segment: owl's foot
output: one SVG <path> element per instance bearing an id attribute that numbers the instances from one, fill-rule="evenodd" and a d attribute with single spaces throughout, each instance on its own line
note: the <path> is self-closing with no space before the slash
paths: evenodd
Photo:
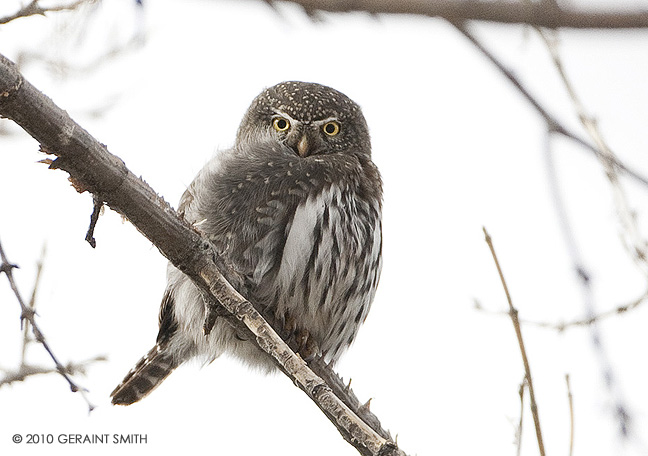
<path id="1" fill-rule="evenodd" d="M 295 319 L 288 314 L 286 314 L 284 318 L 284 322 L 280 332 L 281 336 L 291 348 L 295 350 L 304 360 L 308 362 L 315 358 L 315 357 L 319 351 L 319 347 L 308 331 L 304 329 L 298 328 Z"/>
<path id="2" fill-rule="evenodd" d="M 314 359 L 320 349 L 314 339 L 310 337 L 310 333 L 306 330 L 300 330 L 295 333 L 295 339 L 297 346 L 297 351 L 304 360 L 308 362 Z"/>
<path id="3" fill-rule="evenodd" d="M 284 339 L 287 343 L 295 333 L 297 329 L 296 321 L 289 314 L 285 314 L 283 325 L 280 332 L 280 336 Z"/>

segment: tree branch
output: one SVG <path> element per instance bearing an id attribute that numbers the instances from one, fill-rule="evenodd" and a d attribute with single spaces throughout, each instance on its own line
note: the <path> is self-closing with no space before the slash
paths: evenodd
<path id="1" fill-rule="evenodd" d="M 566 6 L 560 7 L 556 1 L 544 0 L 530 3 L 502 0 L 485 1 L 481 0 L 324 0 L 283 0 L 300 5 L 310 14 L 317 11 L 340 12 L 362 11 L 376 14 L 380 13 L 418 15 L 443 18 L 453 21 L 473 20 L 509 24 L 526 24 L 549 28 L 600 29 L 648 28 L 648 11 L 598 11 L 578 10 Z"/>
<path id="2" fill-rule="evenodd" d="M 0 379 L 0 387 L 16 382 L 24 381 L 26 379 L 31 376 L 43 374 L 60 373 L 58 369 L 48 368 L 24 363 L 16 370 L 4 370 L 4 377 Z M 80 362 L 74 363 L 69 363 L 62 367 L 64 372 L 69 375 L 84 374 L 88 366 L 96 362 L 102 361 L 106 361 L 107 357 L 100 355 Z"/>
<path id="3" fill-rule="evenodd" d="M 617 156 L 604 139 L 595 117 L 587 112 L 572 83 L 567 74 L 560 55 L 555 34 L 550 37 L 550 33 L 536 26 L 535 30 L 544 42 L 550 54 L 556 69 L 571 100 L 577 115 L 584 129 L 587 133 L 598 151 L 597 156 L 609 182 L 612 192 L 625 246 L 629 254 L 646 275 L 648 271 L 648 242 L 643 238 L 637 223 L 636 212 L 630 203 L 619 177 L 615 164 L 618 160 Z"/>
<path id="4" fill-rule="evenodd" d="M 346 440 L 364 455 L 405 455 L 382 428 L 358 417 L 370 411 L 354 406 L 350 391 L 341 391 L 333 384 L 328 384 L 309 367 L 277 334 L 261 315 L 234 287 L 240 285 L 237 277 L 225 268 L 208 240 L 193 228 L 141 179 L 134 175 L 119 158 L 109 153 L 106 146 L 97 141 L 48 98 L 26 81 L 11 61 L 0 55 L 0 115 L 12 119 L 40 143 L 43 151 L 58 157 L 49 161 L 50 168 L 67 171 L 76 190 L 80 192 L 87 191 L 125 217 L 145 236 L 180 270 L 188 276 L 202 290 L 211 294 L 231 314 L 227 319 L 258 343 L 261 348 L 272 356 L 282 371 L 317 404 Z M 320 361 L 311 364 L 312 368 L 334 378 L 338 376 Z"/>
<path id="5" fill-rule="evenodd" d="M 577 327 L 586 327 L 599 322 L 610 317 L 626 313 L 634 309 L 648 301 L 648 290 L 642 294 L 642 295 L 627 303 L 619 305 L 611 309 L 592 315 L 582 318 L 573 319 L 568 321 L 561 320 L 555 321 L 540 321 L 524 319 L 519 320 L 523 325 L 527 325 L 554 330 L 558 332 L 562 332 Z M 480 302 L 476 300 L 474 302 L 474 308 L 479 311 L 495 315 L 508 315 L 508 312 L 493 310 L 484 308 Z"/>
<path id="6" fill-rule="evenodd" d="M 487 59 L 491 61 L 522 95 L 545 121 L 547 125 L 548 130 L 559 134 L 575 142 L 580 145 L 586 150 L 592 153 L 600 160 L 608 160 L 610 166 L 632 178 L 643 185 L 648 186 L 648 178 L 629 168 L 616 157 L 604 156 L 599 149 L 575 133 L 571 131 L 563 125 L 541 105 L 539 101 L 530 93 L 516 76 L 501 62 L 471 33 L 463 22 L 451 22 L 451 24 L 469 40 Z"/>
<path id="7" fill-rule="evenodd" d="M 574 412 L 573 397 L 571 387 L 570 378 L 569 374 L 565 374 L 565 379 L 567 391 L 568 404 L 569 408 L 570 424 L 570 428 L 569 451 L 568 456 L 573 456 L 574 436 Z"/>
<path id="8" fill-rule="evenodd" d="M 53 12 L 71 10 L 75 9 L 83 3 L 93 2 L 95 0 L 77 0 L 69 4 L 66 4 L 48 7 L 43 7 L 38 4 L 40 0 L 33 0 L 24 6 L 14 14 L 3 17 L 0 18 L 0 25 L 4 24 L 19 18 L 32 16 L 35 15 L 44 15 L 48 12 Z"/>
<path id="9" fill-rule="evenodd" d="M 575 236 L 559 185 L 554 157 L 554 152 L 551 146 L 551 131 L 547 131 L 545 146 L 545 153 L 548 173 L 553 201 L 558 216 L 563 237 L 581 290 L 583 307 L 584 307 L 592 344 L 600 367 L 603 381 L 614 404 L 614 412 L 618 421 L 620 434 L 623 438 L 627 438 L 633 430 L 631 417 L 619 384 L 613 371 L 613 366 L 604 347 L 604 338 L 598 324 L 599 318 L 596 311 L 596 300 L 590 272 L 586 265 L 585 260 Z"/>
<path id="10" fill-rule="evenodd" d="M 13 276 L 13 271 L 17 266 L 9 262 L 0 242 L 0 273 L 5 273 L 9 282 L 11 288 L 21 308 L 21 321 L 25 326 L 30 325 L 32 334 L 37 342 L 45 349 L 55 365 L 55 369 L 51 369 L 47 372 L 58 372 L 68 383 L 72 392 L 79 392 L 87 404 L 90 412 L 94 409 L 94 405 L 92 405 L 86 395 L 85 389 L 80 387 L 72 380 L 70 366 L 66 367 L 61 364 L 51 348 L 35 319 L 36 314 L 33 306 L 27 306 L 23 300 Z M 4 383 L 9 383 L 12 381 L 22 380 L 28 376 L 46 372 L 37 372 L 43 368 L 29 366 L 24 364 L 24 347 L 23 345 L 22 360 L 21 365 L 18 371 L 14 373 L 14 379 L 9 382 L 4 380 L 0 382 L 0 386 Z M 28 344 L 25 332 L 23 338 L 23 343 Z"/>
<path id="11" fill-rule="evenodd" d="M 519 321 L 517 309 L 513 306 L 512 299 L 494 248 L 491 237 L 484 226 L 483 231 L 485 236 L 485 240 L 490 250 L 498 272 L 505 293 L 509 308 L 509 315 L 513 323 L 522 357 L 525 372 L 525 376 L 529 393 L 531 411 L 534 421 L 538 445 L 541 456 L 545 456 L 545 451 L 540 424 L 537 404 L 535 398 L 535 394 L 531 375 L 530 366 L 524 344 Z"/>

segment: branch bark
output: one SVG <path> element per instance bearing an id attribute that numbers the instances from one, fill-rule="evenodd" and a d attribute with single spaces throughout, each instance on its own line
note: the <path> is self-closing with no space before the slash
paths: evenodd
<path id="1" fill-rule="evenodd" d="M 0 25 L 10 22 L 16 19 L 36 15 L 44 15 L 49 12 L 67 11 L 75 9 L 84 3 L 88 3 L 95 0 L 77 0 L 71 3 L 55 6 L 43 7 L 38 4 L 40 0 L 33 0 L 24 6 L 19 10 L 16 13 L 0 18 Z"/>
<path id="2" fill-rule="evenodd" d="M 527 24 L 535 26 L 551 28 L 595 29 L 627 29 L 648 27 L 648 11 L 593 11 L 572 9 L 567 6 L 562 7 L 554 0 L 545 0 L 529 3 L 506 0 L 482 1 L 474 0 L 360 0 L 283 0 L 300 5 L 310 14 L 317 11 L 338 12 L 362 11 L 371 13 L 406 14 L 445 18 L 451 21 L 475 20 L 508 24 Z"/>
<path id="3" fill-rule="evenodd" d="M 534 420 L 535 428 L 539 451 L 541 456 L 545 456 L 545 452 L 537 405 L 531 373 L 530 366 L 521 331 L 517 309 L 514 307 L 511 296 L 492 242 L 492 239 L 484 226 L 483 231 L 485 236 L 485 240 L 491 252 L 494 261 L 505 293 L 509 308 L 509 315 L 513 323 L 522 357 L 525 373 L 525 377 L 529 393 L 531 411 Z"/>
<path id="4" fill-rule="evenodd" d="M 333 382 L 327 383 L 322 377 L 336 379 L 337 375 L 319 359 L 309 365 L 290 349 L 256 309 L 228 281 L 228 277 L 237 286 L 236 276 L 229 273 L 215 253 L 209 241 L 176 214 L 174 209 L 148 185 L 129 170 L 121 159 L 109 153 L 106 146 L 100 143 L 25 79 L 10 60 L 0 54 L 0 115 L 13 120 L 40 143 L 43 151 L 58 158 L 48 161 L 51 169 L 62 169 L 70 174 L 70 180 L 78 192 L 92 192 L 96 201 L 100 201 L 127 218 L 145 236 L 179 269 L 192 279 L 196 285 L 217 299 L 229 313 L 225 318 L 256 340 L 260 347 L 272 356 L 282 371 L 317 404 L 346 440 L 364 455 L 404 455 L 367 407 L 359 406 L 359 402 L 350 390 L 342 390 Z"/>
<path id="5" fill-rule="evenodd" d="M 79 387 L 71 377 L 73 373 L 68 363 L 68 367 L 63 366 L 58 359 L 51 348 L 35 319 L 36 314 L 32 301 L 29 306 L 25 304 L 13 276 L 13 270 L 19 266 L 9 262 L 0 242 L 0 272 L 5 274 L 9 282 L 9 284 L 21 308 L 21 322 L 24 326 L 23 340 L 22 359 L 21 364 L 17 372 L 8 373 L 7 377 L 13 380 L 6 381 L 6 378 L 0 381 L 0 386 L 5 383 L 10 383 L 14 381 L 24 380 L 28 376 L 46 372 L 37 372 L 39 368 L 25 364 L 25 347 L 28 343 L 28 326 L 30 326 L 35 341 L 37 342 L 44 348 L 55 365 L 55 369 L 50 369 L 48 372 L 57 372 L 66 380 L 72 392 L 78 392 L 86 402 L 90 413 L 94 409 L 94 405 L 90 403 L 84 388 Z M 32 294 L 33 299 L 36 294 Z"/>

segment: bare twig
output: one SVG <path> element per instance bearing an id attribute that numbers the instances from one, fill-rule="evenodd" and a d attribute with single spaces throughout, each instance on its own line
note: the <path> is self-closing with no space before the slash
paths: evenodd
<path id="1" fill-rule="evenodd" d="M 521 456 L 522 436 L 523 428 L 524 406 L 524 393 L 527 386 L 526 376 L 520 384 L 518 393 L 520 400 L 520 414 L 519 421 L 516 432 L 515 436 L 516 446 L 516 455 Z"/>
<path id="2" fill-rule="evenodd" d="M 4 272 L 7 277 L 11 288 L 21 308 L 21 323 L 28 322 L 31 326 L 31 330 L 36 341 L 41 344 L 55 364 L 56 370 L 68 383 L 72 392 L 79 392 L 86 402 L 91 412 L 94 407 L 89 401 L 83 388 L 79 387 L 71 378 L 67 369 L 60 363 L 50 347 L 46 339 L 35 320 L 35 313 L 33 309 L 25 304 L 15 282 L 13 275 L 13 269 L 18 266 L 9 262 L 0 242 L 0 257 L 1 261 L 0 268 L 0 273 Z"/>
<path id="3" fill-rule="evenodd" d="M 648 273 L 648 242 L 643 238 L 637 225 L 636 212 L 632 209 L 619 178 L 616 165 L 618 159 L 603 137 L 595 118 L 586 111 L 583 104 L 566 72 L 560 55 L 555 36 L 550 37 L 550 32 L 535 26 L 537 32 L 544 42 L 549 52 L 555 67 L 572 102 L 578 118 L 599 152 L 597 156 L 604 170 L 612 191 L 625 245 L 630 255 L 642 270 L 644 274 Z"/>
<path id="4" fill-rule="evenodd" d="M 339 12 L 359 11 L 360 12 L 415 15 L 444 18 L 452 21 L 471 20 L 511 24 L 526 24 L 552 28 L 607 29 L 648 28 L 648 14 L 645 10 L 635 11 L 613 10 L 606 11 L 580 10 L 564 5 L 560 6 L 554 0 L 544 0 L 526 4 L 518 1 L 496 0 L 491 1 L 469 0 L 353 0 L 284 0 L 300 5 L 311 15 L 316 11 Z"/>
<path id="5" fill-rule="evenodd" d="M 526 88 L 517 77 L 486 48 L 467 28 L 463 22 L 451 22 L 483 55 L 491 61 L 522 95 L 545 121 L 549 130 L 553 132 L 558 133 L 582 146 L 586 150 L 594 154 L 600 159 L 610 160 L 610 164 L 625 174 L 644 185 L 648 186 L 648 178 L 629 168 L 616 157 L 603 156 L 598 148 L 564 126 L 540 104 L 540 103 Z"/>
<path id="6" fill-rule="evenodd" d="M 620 171 L 644 185 L 648 185 L 648 179 L 629 168 L 616 157 L 602 140 L 598 131 L 587 116 L 580 116 L 582 121 L 597 144 L 595 146 L 564 127 L 537 101 L 517 78 L 486 48 L 468 31 L 463 22 L 452 22 L 454 26 L 470 40 L 508 79 L 543 118 L 547 125 L 548 132 L 546 141 L 548 165 L 552 182 L 552 192 L 569 252 L 580 282 L 586 313 L 586 321 L 590 329 L 592 341 L 599 361 L 606 386 L 615 403 L 614 412 L 618 419 L 621 435 L 625 437 L 630 433 L 631 418 L 617 383 L 610 363 L 603 347 L 602 337 L 597 325 L 598 316 L 594 307 L 594 299 L 589 272 L 585 267 L 567 217 L 558 188 L 550 147 L 550 138 L 555 132 L 574 141 L 593 153 L 605 167 L 611 183 L 618 183 L 617 172 Z M 631 234 L 634 257 L 645 264 L 646 253 L 646 242 L 638 236 L 633 213 L 629 210 L 622 191 L 617 191 L 617 199 L 623 207 L 622 223 Z M 645 300 L 640 299 L 632 308 L 638 305 Z M 614 185 L 615 189 L 620 189 L 619 185 Z"/>
<path id="7" fill-rule="evenodd" d="M 559 332 L 578 327 L 585 327 L 610 317 L 625 313 L 648 301 L 648 289 L 644 294 L 628 303 L 620 305 L 606 311 L 600 312 L 595 315 L 573 320 L 553 322 L 549 321 L 539 321 L 524 319 L 519 320 L 521 324 L 526 325 L 555 330 Z M 508 315 L 508 312 L 488 309 L 484 308 L 476 299 L 474 305 L 475 309 L 484 312 L 497 315 Z"/>
<path id="8" fill-rule="evenodd" d="M 569 451 L 568 456 L 573 456 L 574 434 L 574 414 L 573 399 L 569 374 L 566 374 L 565 377 L 568 399 L 569 410 L 570 420 L 570 430 Z"/>
<path id="9" fill-rule="evenodd" d="M 593 346 L 602 374 L 604 382 L 609 394 L 614 402 L 614 413 L 617 417 L 621 436 L 626 437 L 631 433 L 631 418 L 613 372 L 612 366 L 605 350 L 602 334 L 597 323 L 599 318 L 596 311 L 594 292 L 592 286 L 590 273 L 585 265 L 579 246 L 576 241 L 560 190 L 551 145 L 551 138 L 552 132 L 548 130 L 545 144 L 548 176 L 550 183 L 551 193 L 563 236 L 577 277 L 579 281 L 586 318 L 590 322 L 588 326 Z M 643 302 L 642 298 L 636 305 Z"/>
<path id="10" fill-rule="evenodd" d="M 0 18 L 0 25 L 7 23 L 16 19 L 36 15 L 44 15 L 49 12 L 55 12 L 75 9 L 84 3 L 88 3 L 96 0 L 77 0 L 71 3 L 47 7 L 43 7 L 39 5 L 39 0 L 33 0 L 24 6 L 14 14 L 3 17 Z"/>
<path id="11" fill-rule="evenodd" d="M 96 241 L 94 237 L 94 230 L 100 215 L 103 208 L 103 202 L 96 197 L 93 197 L 93 209 L 88 230 L 85 239 L 90 245 L 92 248 L 96 248 Z"/>
<path id="12" fill-rule="evenodd" d="M 231 284 L 241 287 L 237 276 L 223 265 L 212 244 L 183 219 L 141 179 L 134 175 L 119 158 L 109 153 L 107 148 L 71 119 L 68 114 L 26 81 L 11 61 L 0 55 L 0 115 L 12 119 L 40 143 L 43 151 L 58 156 L 50 165 L 50 169 L 61 169 L 69 173 L 76 190 L 90 192 L 113 209 L 129 219 L 138 230 L 156 245 L 163 255 L 185 274 L 204 292 L 211 294 L 227 312 L 226 318 L 245 336 L 256 342 L 266 353 L 270 354 L 284 373 L 317 404 L 346 440 L 362 454 L 378 456 L 404 455 L 391 438 L 380 426 L 360 417 L 370 410 L 341 399 L 346 394 L 323 380 L 283 341 L 250 302 L 244 299 Z M 336 376 L 327 365 L 319 369 L 329 371 L 332 378 Z"/>
<path id="13" fill-rule="evenodd" d="M 35 310 L 36 298 L 40 283 L 46 250 L 45 244 L 41 250 L 41 255 L 37 263 L 36 277 L 34 283 L 30 300 L 28 306 L 33 313 Z M 21 361 L 20 365 L 21 367 L 26 364 L 26 356 L 27 348 L 31 340 L 29 336 L 30 332 L 30 325 L 29 321 L 24 321 L 23 334 L 23 341 L 21 353 Z"/>
<path id="14" fill-rule="evenodd" d="M 26 379 L 31 376 L 43 374 L 60 373 L 59 368 L 50 368 L 23 363 L 17 370 L 9 370 L 3 369 L 4 373 L 4 377 L 0 379 L 0 387 L 16 382 L 24 381 Z M 106 361 L 107 357 L 99 355 L 81 362 L 73 363 L 69 363 L 63 367 L 64 372 L 71 376 L 78 374 L 84 374 L 89 366 L 97 362 Z"/>
<path id="15" fill-rule="evenodd" d="M 531 374 L 530 367 L 524 343 L 518 318 L 518 311 L 513 305 L 511 297 L 500 265 L 491 238 L 484 226 L 483 231 L 485 236 L 485 240 L 490 250 L 498 272 L 505 293 L 509 308 L 509 314 L 514 327 L 522 357 L 525 373 L 525 377 L 527 382 L 531 406 L 531 410 L 534 421 L 539 450 L 541 456 L 545 455 L 544 445 L 541 430 L 537 404 L 535 398 L 535 394 Z"/>

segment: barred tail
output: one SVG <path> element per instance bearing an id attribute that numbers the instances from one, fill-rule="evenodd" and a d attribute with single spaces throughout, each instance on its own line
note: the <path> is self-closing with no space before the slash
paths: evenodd
<path id="1" fill-rule="evenodd" d="M 136 365 L 126 376 L 123 381 L 119 384 L 111 394 L 113 404 L 120 405 L 130 405 L 140 400 L 145 397 L 157 387 L 178 365 L 171 354 L 164 350 L 160 344 L 156 344 Z"/>

